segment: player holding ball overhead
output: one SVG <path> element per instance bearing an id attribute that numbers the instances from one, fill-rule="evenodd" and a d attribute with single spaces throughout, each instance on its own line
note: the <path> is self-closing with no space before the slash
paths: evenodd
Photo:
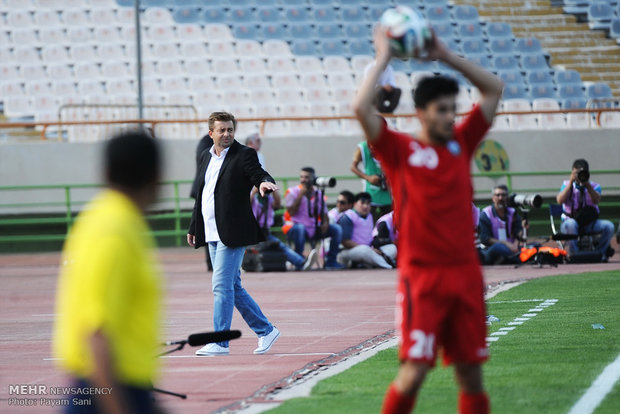
<path id="1" fill-rule="evenodd" d="M 383 408 L 383 413 L 408 413 L 413 409 L 416 397 L 427 374 L 435 364 L 438 349 L 442 347 L 443 363 L 453 364 L 459 389 L 458 412 L 464 414 L 483 414 L 489 412 L 489 399 L 483 387 L 481 364 L 488 358 L 482 273 L 473 241 L 474 233 L 471 224 L 472 185 L 470 177 L 470 165 L 473 153 L 492 123 L 503 89 L 503 83 L 499 78 L 449 50 L 419 19 L 407 17 L 411 21 L 409 40 L 402 38 L 400 42 L 412 42 L 423 47 L 405 45 L 413 57 L 425 56 L 423 60 L 437 60 L 463 74 L 480 92 L 480 100 L 459 124 L 455 125 L 458 85 L 455 80 L 440 75 L 422 79 L 415 90 L 414 101 L 421 128 L 416 137 L 392 130 L 374 109 L 372 102 L 375 83 L 395 53 L 393 33 L 384 19 L 375 30 L 376 65 L 364 80 L 354 103 L 355 113 L 375 154 L 383 167 L 394 194 L 395 219 L 400 223 L 399 241 L 398 318 L 401 340 L 399 355 L 401 365 L 398 374 L 386 393 Z M 421 44 L 415 36 L 424 25 L 431 35 Z"/>

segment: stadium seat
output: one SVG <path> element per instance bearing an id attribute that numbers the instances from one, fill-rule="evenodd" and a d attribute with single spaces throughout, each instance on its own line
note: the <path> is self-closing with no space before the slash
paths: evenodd
<path id="1" fill-rule="evenodd" d="M 295 60 L 296 69 L 300 74 L 306 72 L 304 73 L 322 72 L 323 68 L 321 60 L 315 56 L 297 56 Z"/>
<path id="2" fill-rule="evenodd" d="M 81 44 L 71 44 L 69 47 L 69 55 L 72 61 L 76 62 L 87 61 L 97 61 L 97 53 L 95 48 L 89 45 Z"/>
<path id="3" fill-rule="evenodd" d="M 511 39 L 514 38 L 511 27 L 509 24 L 502 22 L 487 22 L 486 27 L 486 34 L 489 40 L 496 38 L 507 38 Z"/>
<path id="4" fill-rule="evenodd" d="M 603 128 L 620 129 L 620 112 L 602 112 L 600 116 L 600 127 Z"/>
<path id="5" fill-rule="evenodd" d="M 371 43 L 364 39 L 353 39 L 348 42 L 349 53 L 352 55 L 373 55 L 374 53 L 373 47 Z"/>
<path id="6" fill-rule="evenodd" d="M 436 35 L 441 39 L 445 41 L 448 39 L 454 39 L 455 35 L 454 27 L 452 25 L 450 21 L 439 21 L 441 22 L 436 22 L 431 25 Z"/>
<path id="7" fill-rule="evenodd" d="M 348 60 L 342 56 L 326 56 L 323 60 L 323 66 L 326 73 L 335 72 L 343 72 L 350 73 L 351 69 Z"/>
<path id="8" fill-rule="evenodd" d="M 561 99 L 585 99 L 585 94 L 581 85 L 582 84 L 560 84 L 558 91 L 558 97 Z"/>
<path id="9" fill-rule="evenodd" d="M 199 7 L 178 7 L 173 10 L 172 16 L 174 20 L 178 23 L 184 24 L 193 23 L 197 23 L 201 22 L 201 18 L 200 14 L 201 10 Z"/>
<path id="10" fill-rule="evenodd" d="M 219 23 L 233 21 L 229 14 L 226 10 L 221 7 L 217 6 L 218 7 L 205 7 L 202 9 L 200 17 L 202 22 L 206 24 Z"/>
<path id="11" fill-rule="evenodd" d="M 203 30 L 205 36 L 209 41 L 214 40 L 234 40 L 230 28 L 226 24 L 220 23 L 206 23 Z"/>
<path id="12" fill-rule="evenodd" d="M 345 37 L 350 40 L 353 39 L 361 38 L 368 41 L 371 37 L 371 30 L 367 24 L 363 23 L 351 23 L 349 24 L 345 24 L 343 28 Z"/>
<path id="13" fill-rule="evenodd" d="M 471 54 L 467 56 L 469 60 L 470 60 L 488 70 L 494 70 L 495 68 L 493 61 L 488 57 L 486 53 L 482 53 L 480 54 Z M 508 69 L 512 69 L 514 68 L 510 68 Z"/>
<path id="14" fill-rule="evenodd" d="M 338 56 L 349 55 L 348 48 L 341 40 L 338 39 L 334 40 L 325 40 L 319 43 L 319 50 L 321 55 L 326 56 Z"/>
<path id="15" fill-rule="evenodd" d="M 16 10 L 11 10 L 7 13 L 6 18 L 7 27 L 12 28 L 23 28 L 32 27 L 33 23 L 33 19 L 30 13 L 26 10 L 20 10 L 14 9 Z"/>
<path id="16" fill-rule="evenodd" d="M 521 130 L 537 129 L 537 124 L 536 115 L 532 114 L 530 105 L 527 99 L 504 98 L 503 107 L 504 111 L 509 112 L 524 112 L 524 114 L 514 114 L 508 115 L 508 124 L 512 129 Z"/>
<path id="17" fill-rule="evenodd" d="M 368 64 L 374 60 L 371 56 L 361 55 L 354 55 L 351 59 L 351 65 L 353 73 L 358 74 L 363 74 L 363 72 L 365 68 Z"/>
<path id="18" fill-rule="evenodd" d="M 364 22 L 368 20 L 363 8 L 350 6 L 342 6 L 340 12 L 341 18 L 343 22 Z"/>
<path id="19" fill-rule="evenodd" d="M 613 96 L 610 88 L 607 84 L 603 83 L 595 83 L 588 86 L 586 90 L 586 95 L 588 99 L 599 99 L 612 98 Z"/>
<path id="20" fill-rule="evenodd" d="M 591 30 L 607 30 L 611 23 L 611 19 L 614 15 L 611 5 L 605 2 L 597 1 L 591 3 L 588 8 L 587 14 L 588 24 Z"/>
<path id="21" fill-rule="evenodd" d="M 32 97 L 43 96 L 47 96 L 51 95 L 51 88 L 49 82 L 45 79 L 35 79 L 29 81 L 25 83 L 25 91 L 26 95 Z"/>
<path id="22" fill-rule="evenodd" d="M 535 71 L 530 71 L 526 73 L 527 79 L 528 84 L 546 84 L 553 85 L 553 78 L 550 72 L 546 70 L 533 70 Z"/>
<path id="23" fill-rule="evenodd" d="M 486 55 L 487 51 L 485 42 L 479 38 L 471 38 L 467 39 L 461 39 L 461 51 L 467 56 L 474 54 L 482 54 Z"/>
<path id="24" fill-rule="evenodd" d="M 223 56 L 234 57 L 235 55 L 235 49 L 233 43 L 229 41 L 221 40 L 223 41 L 217 41 L 209 42 L 207 47 L 210 56 L 219 57 L 225 57 Z"/>
<path id="25" fill-rule="evenodd" d="M 317 24 L 315 30 L 317 38 L 322 39 L 338 39 L 343 37 L 342 31 L 340 27 L 337 23 L 324 23 L 320 24 Z"/>
<path id="26" fill-rule="evenodd" d="M 369 19 L 373 22 L 378 21 L 388 7 L 389 6 L 383 5 L 370 5 L 368 8 L 368 15 Z"/>
<path id="27" fill-rule="evenodd" d="M 4 101 L 4 115 L 8 118 L 15 118 L 27 116 L 32 116 L 33 112 L 30 98 L 26 96 L 8 96 Z"/>
<path id="28" fill-rule="evenodd" d="M 97 51 L 100 61 L 117 61 L 124 60 L 126 57 L 123 49 L 121 45 L 112 43 L 108 43 L 106 44 L 102 44 L 97 47 Z"/>
<path id="29" fill-rule="evenodd" d="M 85 27 L 69 27 L 66 32 L 67 38 L 71 44 L 78 43 L 86 43 L 91 44 L 93 43 L 91 31 Z"/>
<path id="30" fill-rule="evenodd" d="M 35 47 L 31 46 L 18 46 L 14 48 L 11 59 L 10 54 L 9 55 L 10 59 L 21 64 L 37 64 L 41 62 L 41 58 L 39 53 Z M 51 45 L 51 47 L 58 47 L 55 45 Z M 8 53 L 8 47 L 7 50 Z"/>
<path id="31" fill-rule="evenodd" d="M 323 135 L 332 133 L 340 128 L 339 124 L 339 120 L 316 120 L 316 119 L 312 121 L 314 129 L 315 134 Z M 308 112 L 310 116 L 319 117 L 329 116 L 333 116 L 335 112 L 331 104 L 323 102 L 313 102 L 308 105 Z"/>
<path id="32" fill-rule="evenodd" d="M 313 40 L 304 39 L 300 39 L 296 39 L 292 41 L 291 47 L 291 51 L 296 55 L 316 55 L 316 46 Z"/>
<path id="33" fill-rule="evenodd" d="M 45 27 L 58 27 L 62 25 L 59 13 L 55 11 L 51 10 L 44 9 L 40 9 L 34 11 L 33 17 L 36 27 L 40 28 Z M 95 17 L 90 20 L 97 25 Z M 91 11 L 91 17 L 94 11 L 96 13 L 100 10 L 94 9 L 96 10 Z"/>
<path id="34" fill-rule="evenodd" d="M 493 67 L 499 71 L 502 70 L 519 70 L 519 65 L 518 60 L 512 55 L 498 55 L 493 60 Z"/>
<path id="35" fill-rule="evenodd" d="M 262 47 L 264 55 L 269 56 L 290 56 L 291 54 L 290 48 L 288 44 L 284 40 L 274 39 L 270 39 L 263 42 Z"/>
<path id="36" fill-rule="evenodd" d="M 61 13 L 61 18 L 64 26 L 72 26 L 87 27 L 90 23 L 87 15 L 85 11 L 78 9 L 74 9 L 68 8 L 70 9 L 64 9 Z"/>
<path id="37" fill-rule="evenodd" d="M 39 29 L 39 39 L 41 44 L 67 44 L 67 39 L 65 33 L 61 27 L 43 27 Z"/>
<path id="38" fill-rule="evenodd" d="M 300 79 L 294 73 L 286 72 L 282 73 L 277 73 L 272 75 L 272 84 L 274 89 L 278 89 L 282 90 L 284 89 L 291 90 L 295 90 L 301 87 Z"/>
<path id="39" fill-rule="evenodd" d="M 218 57 L 211 59 L 211 65 L 215 74 L 237 74 L 239 71 L 236 60 L 229 57 Z"/>
<path id="40" fill-rule="evenodd" d="M 287 39 L 291 37 L 291 34 L 287 25 L 283 24 L 275 23 L 271 23 L 267 24 L 261 24 L 260 29 L 260 34 L 261 38 L 266 40 Z"/>
<path id="41" fill-rule="evenodd" d="M 450 22 L 450 14 L 446 6 L 434 6 L 426 9 L 426 17 L 431 24 L 434 24 L 442 22 Z"/>
<path id="42" fill-rule="evenodd" d="M 156 71 L 161 76 L 174 76 L 183 74 L 183 68 L 179 60 L 161 60 L 157 62 Z"/>
<path id="43" fill-rule="evenodd" d="M 305 7 L 297 6 L 286 7 L 283 11 L 284 19 L 287 23 L 293 22 L 296 23 L 302 22 L 306 22 L 310 20 L 311 16 Z"/>
<path id="44" fill-rule="evenodd" d="M 573 129 L 586 129 L 590 127 L 591 117 L 590 113 L 582 112 L 571 112 L 566 114 L 566 119 L 567 127 Z M 581 109 L 585 109 L 587 101 L 584 99 L 573 98 L 571 99 L 565 99 L 561 101 L 561 105 L 562 109 L 574 110 Z"/>
<path id="45" fill-rule="evenodd" d="M 618 17 L 611 20 L 609 28 L 609 35 L 611 38 L 615 38 L 618 44 L 619 43 L 620 45 L 620 10 L 619 10 L 616 15 Z M 620 4 L 619 2 L 619 6 L 620 8 Z"/>
<path id="46" fill-rule="evenodd" d="M 260 102 L 260 105 L 257 106 L 257 115 L 262 116 L 278 116 L 277 111 L 273 115 L 273 111 L 269 111 L 270 104 L 275 104 L 276 100 L 273 91 L 272 87 L 267 87 L 265 88 L 255 88 L 250 90 L 250 94 L 249 99 L 252 102 Z"/>
<path id="47" fill-rule="evenodd" d="M 75 86 L 74 81 L 66 79 L 68 80 L 55 80 L 52 82 L 51 89 L 53 95 L 59 98 L 70 97 L 74 97 L 78 94 Z"/>
<path id="48" fill-rule="evenodd" d="M 251 56 L 263 56 L 263 52 L 261 44 L 255 40 L 246 39 L 236 41 L 235 49 L 236 55 L 240 57 Z"/>
<path id="49" fill-rule="evenodd" d="M 180 48 L 180 54 L 183 58 L 191 60 L 195 59 L 196 57 L 205 56 L 207 52 L 207 48 L 204 42 L 198 41 L 190 41 L 181 43 Z M 204 57 L 200 59 L 205 60 Z"/>
<path id="50" fill-rule="evenodd" d="M 101 70 L 103 78 L 129 78 L 134 76 L 135 74 L 129 72 L 129 68 L 124 62 L 120 61 L 107 61 L 102 63 Z"/>
<path id="51" fill-rule="evenodd" d="M 330 88 L 347 87 L 353 90 L 356 88 L 355 81 L 350 71 L 344 71 L 340 72 L 327 72 L 327 83 Z"/>
<path id="52" fill-rule="evenodd" d="M 533 53 L 538 54 L 542 52 L 542 47 L 539 40 L 535 38 L 532 37 L 528 38 L 520 38 L 516 40 L 516 51 L 522 54 L 531 54 Z"/>
<path id="53" fill-rule="evenodd" d="M 255 56 L 242 56 L 239 60 L 239 65 L 241 72 L 246 73 L 263 73 L 267 72 L 266 64 L 263 58 Z"/>
<path id="54" fill-rule="evenodd" d="M 514 99 L 523 100 L 529 100 L 530 98 L 529 92 L 527 90 L 524 85 L 514 84 L 516 85 L 506 85 L 504 88 L 502 99 L 506 101 L 507 100 L 516 100 Z"/>
<path id="55" fill-rule="evenodd" d="M 159 59 L 167 59 L 178 58 L 180 55 L 180 51 L 176 43 L 159 43 L 152 46 L 152 52 L 155 57 Z"/>
<path id="56" fill-rule="evenodd" d="M 204 75 L 204 71 L 202 76 L 194 76 L 189 78 L 188 84 L 190 91 L 195 91 L 206 90 L 215 88 L 215 83 L 210 75 Z M 185 62 L 186 67 L 188 62 Z"/>
<path id="57" fill-rule="evenodd" d="M 39 42 L 35 30 L 28 28 L 17 28 L 10 31 L 11 42 L 16 45 L 27 46 L 36 46 Z"/>
<path id="58" fill-rule="evenodd" d="M 254 15 L 251 9 L 246 7 L 234 7 L 229 10 L 229 18 L 232 22 L 239 23 L 253 23 L 257 21 L 257 19 Z"/>
<path id="59" fill-rule="evenodd" d="M 532 99 L 546 98 L 557 99 L 557 95 L 555 90 L 552 84 L 534 84 L 530 86 L 530 95 Z"/>
<path id="60" fill-rule="evenodd" d="M 108 94 L 113 95 L 117 95 L 130 94 L 134 92 L 131 82 L 127 79 L 109 79 L 106 83 L 106 90 Z"/>
<path id="61" fill-rule="evenodd" d="M 522 69 L 527 71 L 543 69 L 548 69 L 549 67 L 546 59 L 544 55 L 540 54 L 530 54 L 528 55 L 522 55 L 520 59 Z"/>
<path id="62" fill-rule="evenodd" d="M 319 23 L 340 22 L 340 19 L 338 14 L 333 7 L 329 6 L 319 6 L 313 8 L 312 14 L 315 21 Z"/>
<path id="63" fill-rule="evenodd" d="M 290 29 L 292 39 L 294 40 L 298 39 L 302 40 L 306 40 L 316 38 L 316 33 L 315 35 L 314 30 L 311 26 L 304 23 L 305 24 L 290 24 L 288 25 Z"/>
<path id="64" fill-rule="evenodd" d="M 57 63 L 55 64 L 51 64 L 47 65 L 47 69 L 46 69 L 48 77 L 52 82 L 60 82 L 66 80 L 73 80 L 73 72 L 71 68 L 68 64 L 62 63 Z"/>
<path id="65" fill-rule="evenodd" d="M 541 114 L 538 114 L 538 124 L 541 129 L 564 129 L 566 126 L 566 122 L 563 114 L 559 113 L 545 113 Z M 545 98 L 533 99 L 533 111 L 542 111 L 561 110 L 558 101 L 554 99 Z"/>
<path id="66" fill-rule="evenodd" d="M 88 61 L 84 61 L 79 63 L 74 66 L 74 72 L 76 79 L 81 80 L 94 79 L 98 79 L 102 76 L 98 65 L 93 62 Z"/>
<path id="67" fill-rule="evenodd" d="M 293 72 L 295 69 L 295 65 L 293 59 L 285 56 L 267 56 L 267 64 L 269 71 L 274 72 Z"/>
<path id="68" fill-rule="evenodd" d="M 281 22 L 282 19 L 279 11 L 277 7 L 269 6 L 263 6 L 256 9 L 256 14 L 257 18 L 260 23 L 276 23 Z"/>
<path id="69" fill-rule="evenodd" d="M 312 87 L 305 90 L 304 93 L 305 100 L 310 103 L 315 102 L 330 102 L 331 100 L 330 93 L 329 89 L 324 88 L 320 87 Z"/>
<path id="70" fill-rule="evenodd" d="M 326 81 L 324 76 L 319 73 L 308 73 L 300 75 L 300 83 L 302 87 L 307 88 L 319 88 L 326 89 L 327 87 Z"/>
<path id="71" fill-rule="evenodd" d="M 479 15 L 476 7 L 469 5 L 455 5 L 452 9 L 452 14 L 456 22 L 462 23 L 469 22 L 473 23 L 477 23 L 479 19 Z"/>
<path id="72" fill-rule="evenodd" d="M 93 96 L 101 96 L 105 95 L 105 91 L 103 85 L 100 81 L 89 78 L 77 78 L 80 79 L 85 79 L 83 80 L 79 80 L 77 84 L 77 91 L 79 95 L 88 97 Z"/>
<path id="73" fill-rule="evenodd" d="M 243 86 L 250 91 L 254 89 L 259 89 L 270 88 L 271 84 L 267 75 L 268 74 L 244 74 L 243 79 Z"/>
<path id="74" fill-rule="evenodd" d="M 174 20 L 170 12 L 162 2 L 162 6 L 151 7 L 147 7 L 143 14 L 143 20 L 145 25 L 174 25 Z"/>
<path id="75" fill-rule="evenodd" d="M 242 89 L 243 87 L 242 79 L 239 75 L 223 74 L 215 77 L 215 84 L 217 88 L 225 92 L 221 92 L 226 94 L 229 89 Z"/>
<path id="76" fill-rule="evenodd" d="M 460 38 L 472 38 L 483 39 L 483 34 L 481 26 L 478 22 L 470 22 L 466 23 L 462 23 L 458 25 L 457 32 Z"/>
<path id="77" fill-rule="evenodd" d="M 500 38 L 496 39 L 492 39 L 490 42 L 489 48 L 492 55 L 496 56 L 499 55 L 505 55 L 514 56 L 515 51 L 514 49 L 514 45 L 513 41 L 509 38 Z"/>
<path id="78" fill-rule="evenodd" d="M 506 85 L 518 85 L 525 86 L 525 80 L 522 74 L 519 70 L 514 70 L 507 69 L 509 70 L 504 70 L 498 71 L 497 75 L 499 76 Z"/>

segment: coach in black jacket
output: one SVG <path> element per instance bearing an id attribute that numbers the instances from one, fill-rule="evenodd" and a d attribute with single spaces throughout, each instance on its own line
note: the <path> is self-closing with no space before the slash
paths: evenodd
<path id="1" fill-rule="evenodd" d="M 203 152 L 199 173 L 196 200 L 187 238 L 189 246 L 198 248 L 208 243 L 211 260 L 213 264 L 212 289 L 214 296 L 214 309 L 213 318 L 215 331 L 230 330 L 233 308 L 237 308 L 248 325 L 259 336 L 258 347 L 253 353 L 260 354 L 267 352 L 279 336 L 279 332 L 266 318 L 256 303 L 241 285 L 240 271 L 245 247 L 264 240 L 264 236 L 252 213 L 249 194 L 253 186 L 257 186 L 261 195 L 278 189 L 272 177 L 261 168 L 255 150 L 240 144 L 234 140 L 236 121 L 233 115 L 225 112 L 215 112 L 209 116 L 209 134 L 215 143 L 209 150 Z M 206 356 L 225 355 L 229 353 L 228 342 L 222 342 L 215 344 L 209 344 L 195 353 Z"/>

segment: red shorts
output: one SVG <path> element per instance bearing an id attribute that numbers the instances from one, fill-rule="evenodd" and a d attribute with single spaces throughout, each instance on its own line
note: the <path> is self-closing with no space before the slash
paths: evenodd
<path id="1" fill-rule="evenodd" d="M 401 342 L 399 357 L 402 361 L 407 360 L 427 363 L 434 367 L 438 348 L 443 349 L 443 362 L 447 365 L 454 362 L 475 363 L 483 363 L 488 357 L 486 338 L 487 333 L 485 318 L 486 312 L 484 298 L 482 273 L 478 263 L 455 266 L 411 266 L 400 270 L 397 300 L 397 326 L 400 330 Z"/>

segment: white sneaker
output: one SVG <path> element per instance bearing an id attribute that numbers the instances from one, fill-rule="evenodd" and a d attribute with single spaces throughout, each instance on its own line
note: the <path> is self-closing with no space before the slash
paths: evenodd
<path id="1" fill-rule="evenodd" d="M 218 356 L 229 355 L 229 348 L 221 346 L 215 343 L 210 343 L 195 352 L 196 355 L 201 356 Z"/>
<path id="2" fill-rule="evenodd" d="M 269 351 L 272 346 L 279 337 L 281 332 L 274 326 L 273 329 L 268 335 L 262 336 L 258 338 L 258 348 L 253 351 L 254 354 L 263 354 Z"/>
<path id="3" fill-rule="evenodd" d="M 311 269 L 313 265 L 317 263 L 318 259 L 318 255 L 316 249 L 312 249 L 308 255 L 308 256 L 303 266 L 302 270 L 306 270 Z"/>

